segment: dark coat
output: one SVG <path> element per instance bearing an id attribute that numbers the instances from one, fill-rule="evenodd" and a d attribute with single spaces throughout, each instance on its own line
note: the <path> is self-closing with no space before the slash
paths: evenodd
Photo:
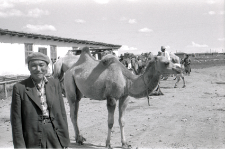
<path id="1" fill-rule="evenodd" d="M 12 129 L 13 143 L 15 148 L 40 148 L 41 146 L 42 129 L 43 125 L 42 120 L 42 113 L 41 108 L 40 101 L 37 95 L 37 91 L 30 77 L 18 83 L 13 86 L 12 100 L 11 109 L 11 116 L 10 114 Z M 46 98 L 50 115 L 51 120 L 53 124 L 54 129 L 63 147 L 68 147 L 70 142 L 69 137 L 68 129 L 67 118 L 61 91 L 60 85 L 58 80 L 54 79 L 48 78 L 48 82 L 45 86 L 46 92 Z"/>

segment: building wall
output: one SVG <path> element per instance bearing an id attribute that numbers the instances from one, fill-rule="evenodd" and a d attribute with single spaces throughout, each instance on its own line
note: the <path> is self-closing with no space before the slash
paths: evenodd
<path id="1" fill-rule="evenodd" d="M 0 71 L 0 75 L 29 75 L 28 67 L 26 63 L 25 62 L 25 45 L 21 43 L 20 44 L 16 43 L 0 43 L 0 66 L 1 70 Z M 56 47 L 57 51 L 57 57 L 61 57 L 65 56 L 68 51 L 72 49 L 72 47 Z M 33 45 L 33 52 L 38 52 L 38 48 L 40 47 L 47 48 L 47 55 L 50 59 L 50 45 L 42 45 L 38 44 L 40 45 Z M 52 73 L 52 61 L 49 65 L 49 73 Z"/>
<path id="2" fill-rule="evenodd" d="M 62 57 L 66 55 L 69 50 L 72 50 L 72 47 L 56 47 L 57 49 L 57 57 Z"/>
<path id="3" fill-rule="evenodd" d="M 119 53 L 118 50 L 115 50 L 113 51 L 117 57 L 119 57 Z"/>
<path id="4" fill-rule="evenodd" d="M 25 63 L 25 51 L 24 44 L 10 43 L 0 43 L 0 66 L 1 70 L 0 71 L 0 75 L 18 74 L 29 74 L 29 72 L 26 64 Z"/>
<path id="5" fill-rule="evenodd" d="M 29 75 L 29 72 L 27 64 L 25 62 L 25 43 L 29 43 L 33 44 L 33 50 L 34 52 L 38 52 L 38 48 L 41 47 L 47 48 L 47 55 L 50 59 L 50 49 L 51 45 L 52 45 L 56 46 L 57 52 L 57 57 L 62 57 L 66 55 L 68 51 L 73 49 L 73 47 L 79 47 L 81 48 L 87 45 L 83 44 L 82 44 L 63 42 L 50 40 L 42 39 L 35 39 L 26 37 L 22 37 L 6 35 L 0 35 L 0 66 L 1 70 L 0 71 L 0 75 Z M 52 73 L 52 61 L 49 65 L 49 73 Z M 118 50 L 114 50 L 115 53 L 118 57 Z M 91 47 L 98 47 L 100 46 L 95 45 L 91 45 Z"/>

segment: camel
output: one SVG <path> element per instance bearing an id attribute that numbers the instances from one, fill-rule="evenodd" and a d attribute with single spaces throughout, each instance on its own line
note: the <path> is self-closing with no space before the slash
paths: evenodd
<path id="1" fill-rule="evenodd" d="M 183 64 L 182 63 L 182 62 L 179 57 L 174 54 L 175 53 L 170 52 L 169 54 L 170 58 L 170 60 L 173 64 L 174 62 L 174 64 L 180 72 L 181 73 L 176 73 L 175 76 L 177 76 L 173 79 L 176 80 L 177 78 L 177 82 L 175 84 L 174 88 L 177 88 L 177 85 L 180 80 L 181 77 L 183 81 L 183 87 L 181 88 L 185 88 L 186 87 L 184 77 L 183 73 L 184 75 L 184 70 L 185 68 Z M 161 76 L 163 77 L 161 78 L 165 78 L 162 80 L 166 80 L 168 79 L 168 75 L 166 74 L 165 74 Z M 159 52 L 158 55 L 161 55 Z"/>
<path id="2" fill-rule="evenodd" d="M 131 68 L 132 68 L 135 75 L 139 75 L 141 73 L 140 70 L 141 70 L 137 60 L 134 56 L 132 59 L 131 57 Z"/>
<path id="3" fill-rule="evenodd" d="M 181 88 L 185 88 L 186 87 L 185 83 L 184 76 L 183 74 L 185 69 L 183 64 L 174 63 L 174 65 L 178 68 L 176 69 L 180 71 L 181 72 L 176 74 L 176 78 L 174 78 L 178 80 L 177 81 L 175 84 L 174 88 L 177 88 L 177 84 L 180 80 L 181 77 L 183 81 L 183 87 Z"/>
<path id="4" fill-rule="evenodd" d="M 177 56 L 173 53 L 170 52 L 169 54 L 171 59 L 171 62 L 174 63 L 174 64 L 177 68 L 178 70 L 179 68 L 180 72 L 179 74 L 176 74 L 176 76 L 174 80 L 177 79 L 177 83 L 176 81 L 174 88 L 177 88 L 177 84 L 180 80 L 181 77 L 183 81 L 183 87 L 181 88 L 185 88 L 187 86 L 185 85 L 184 74 L 183 76 L 185 68 L 183 64 L 181 63 L 183 63 L 178 56 Z"/>
<path id="5" fill-rule="evenodd" d="M 180 58 L 173 53 L 171 51 L 169 54 L 170 58 L 173 63 L 177 63 L 180 64 Z"/>
<path id="6" fill-rule="evenodd" d="M 133 67 L 132 69 L 131 59 L 127 57 L 128 58 L 123 58 L 120 62 L 130 71 L 134 74 L 135 73 Z"/>
<path id="7" fill-rule="evenodd" d="M 154 58 L 153 54 L 150 52 L 148 53 L 142 53 L 141 56 L 138 57 L 138 59 L 132 58 L 131 60 L 131 64 L 134 71 L 133 70 L 134 74 L 139 75 L 143 74 L 149 61 Z M 154 91 L 149 94 L 149 96 L 150 96 L 154 95 L 152 96 L 158 95 L 156 96 L 160 95 L 164 95 L 161 90 L 159 84 Z"/>
<path id="8" fill-rule="evenodd" d="M 65 56 L 60 58 L 54 63 L 53 76 L 55 78 L 59 79 L 62 90 L 62 94 L 65 96 L 64 84 L 63 79 L 64 81 L 64 73 L 72 66 L 76 63 L 79 58 L 79 56 L 77 55 L 73 55 L 73 54 L 68 52 Z"/>
<path id="9" fill-rule="evenodd" d="M 94 59 L 91 55 L 88 47 L 84 47 L 78 60 L 70 69 L 66 71 L 64 79 L 66 94 L 70 107 L 70 114 L 71 120 L 73 124 L 75 133 L 75 139 L 78 144 L 82 144 L 86 140 L 80 133 L 79 128 L 77 123 L 78 117 L 79 102 L 83 96 L 90 98 L 94 100 L 107 100 L 108 120 L 108 133 L 106 141 L 106 147 L 111 148 L 110 139 L 111 141 L 111 132 L 114 122 L 114 113 L 116 106 L 117 99 L 119 103 L 119 122 L 121 134 L 121 138 L 122 148 L 130 148 L 131 146 L 127 144 L 125 137 L 125 133 L 124 129 L 125 125 L 124 115 L 129 102 L 129 96 L 136 98 L 142 98 L 148 96 L 148 93 L 152 92 L 158 84 L 160 77 L 161 73 L 170 73 L 168 74 L 179 72 L 174 65 L 163 57 L 156 57 L 150 61 L 145 71 L 142 75 L 138 76 L 133 74 L 121 63 L 118 60 L 115 56 L 111 55 L 106 55 L 101 61 Z"/>
<path id="10" fill-rule="evenodd" d="M 107 50 L 102 52 L 101 53 L 101 57 L 102 59 L 105 55 L 110 54 L 115 55 L 115 53 L 111 50 Z"/>

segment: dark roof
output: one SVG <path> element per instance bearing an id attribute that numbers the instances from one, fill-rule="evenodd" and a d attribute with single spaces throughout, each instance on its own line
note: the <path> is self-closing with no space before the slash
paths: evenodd
<path id="1" fill-rule="evenodd" d="M 62 42 L 74 43 L 81 44 L 91 45 L 104 46 L 114 48 L 119 48 L 122 46 L 120 45 L 108 44 L 106 43 L 90 41 L 84 40 L 80 40 L 69 38 L 63 38 L 55 36 L 43 35 L 39 34 L 27 33 L 14 31 L 10 31 L 6 29 L 1 29 L 0 27 L 0 35 L 8 35 L 12 36 L 25 37 L 29 38 L 38 39 L 38 38 L 41 39 L 57 41 Z"/>
<path id="2" fill-rule="evenodd" d="M 173 54 L 177 55 L 186 54 L 188 53 L 180 52 L 177 52 Z"/>

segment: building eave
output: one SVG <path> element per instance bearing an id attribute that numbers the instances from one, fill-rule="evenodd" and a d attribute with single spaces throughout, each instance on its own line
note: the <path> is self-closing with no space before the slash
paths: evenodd
<path id="1" fill-rule="evenodd" d="M 111 48 L 115 49 L 119 49 L 122 45 L 109 44 L 105 43 L 92 41 L 82 40 L 75 39 L 69 38 L 64 38 L 55 36 L 45 35 L 29 33 L 13 31 L 10 31 L 6 29 L 1 29 L 0 27 L 0 36 L 5 35 L 13 36 L 24 37 L 36 39 L 49 40 L 63 42 L 74 43 L 78 44 L 93 45 L 102 46 Z"/>

